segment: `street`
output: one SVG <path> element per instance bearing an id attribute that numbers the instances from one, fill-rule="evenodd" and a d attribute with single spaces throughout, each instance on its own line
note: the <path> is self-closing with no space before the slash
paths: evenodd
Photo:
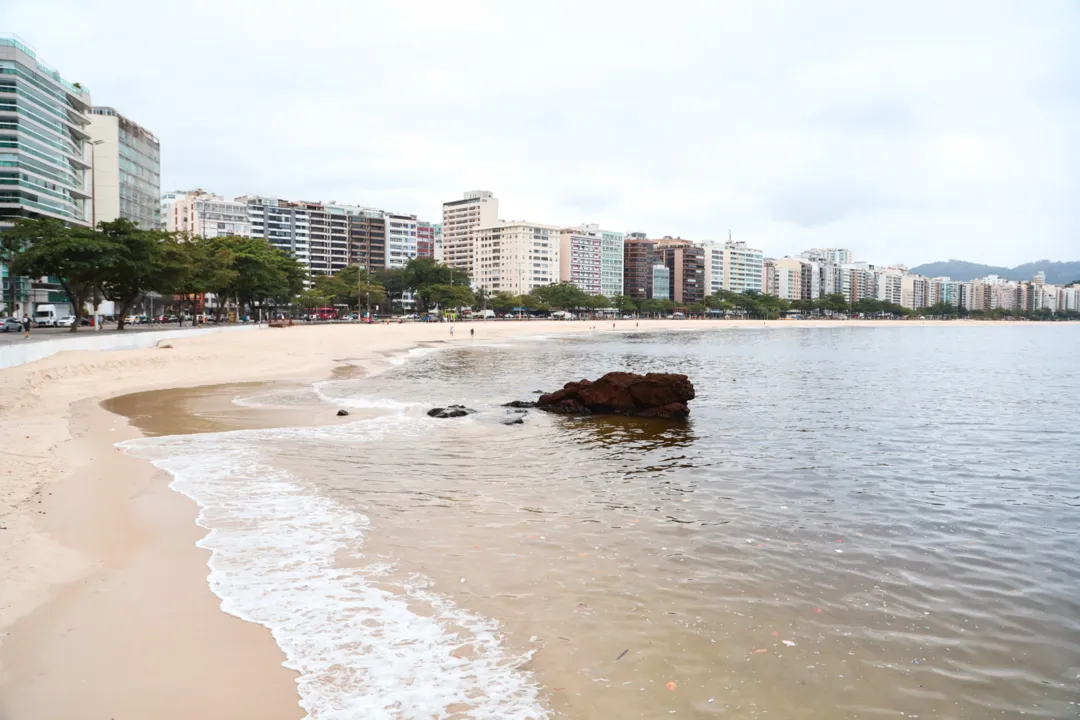
<path id="1" fill-rule="evenodd" d="M 181 328 L 177 323 L 148 325 L 129 325 L 122 331 L 117 331 L 114 323 L 106 323 L 100 332 L 91 327 L 81 327 L 77 332 L 72 333 L 69 328 L 56 328 L 52 327 L 32 328 L 29 339 L 25 340 L 21 331 L 12 331 L 0 334 L 0 344 L 35 342 L 50 340 L 98 335 L 114 335 L 119 333 L 130 334 L 152 331 L 171 331 L 189 329 L 194 326 L 186 324 Z M 200 328 L 218 327 L 213 324 L 203 324 Z"/>

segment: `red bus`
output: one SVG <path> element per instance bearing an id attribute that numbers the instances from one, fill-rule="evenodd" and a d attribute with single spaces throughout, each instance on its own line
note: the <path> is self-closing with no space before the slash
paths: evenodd
<path id="1" fill-rule="evenodd" d="M 317 320 L 333 320 L 338 318 L 338 309 L 330 307 L 326 307 L 324 308 L 318 308 L 314 310 L 313 315 Z"/>

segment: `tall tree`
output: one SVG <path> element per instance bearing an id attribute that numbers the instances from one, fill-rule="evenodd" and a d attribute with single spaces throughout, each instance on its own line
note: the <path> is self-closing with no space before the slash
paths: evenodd
<path id="1" fill-rule="evenodd" d="M 71 327 L 71 332 L 78 331 L 86 304 L 92 301 L 115 258 L 117 246 L 107 238 L 87 228 L 68 226 L 54 219 L 18 219 L 12 227 L 3 231 L 2 247 L 13 276 L 42 277 L 48 276 L 55 277 L 72 305 L 75 321 Z"/>
<path id="2" fill-rule="evenodd" d="M 127 316 L 135 302 L 146 292 L 170 288 L 184 271 L 183 264 L 177 254 L 169 251 L 169 243 L 175 242 L 175 238 L 170 234 L 155 230 L 142 230 L 126 218 L 98 224 L 98 233 L 112 245 L 109 255 L 105 274 L 101 281 L 100 288 L 105 298 L 115 303 L 119 331 L 125 330 Z"/>

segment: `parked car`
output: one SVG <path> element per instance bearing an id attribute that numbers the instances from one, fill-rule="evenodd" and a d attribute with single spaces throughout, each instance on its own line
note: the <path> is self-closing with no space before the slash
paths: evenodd
<path id="1" fill-rule="evenodd" d="M 22 330 L 21 321 L 17 318 L 9 317 L 3 319 L 0 323 L 0 332 L 18 332 Z"/>
<path id="2" fill-rule="evenodd" d="M 71 315 L 65 316 L 59 319 L 55 322 L 56 327 L 72 327 L 75 321 L 75 317 Z"/>

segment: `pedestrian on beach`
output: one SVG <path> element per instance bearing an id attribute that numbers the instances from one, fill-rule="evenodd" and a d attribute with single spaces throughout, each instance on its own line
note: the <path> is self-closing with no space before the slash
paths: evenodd
<path id="1" fill-rule="evenodd" d="M 452 323 L 449 330 L 452 338 L 454 334 L 454 327 Z"/>
<path id="2" fill-rule="evenodd" d="M 470 336 L 473 337 L 475 336 L 475 328 L 470 328 Z"/>
<path id="3" fill-rule="evenodd" d="M 22 328 L 24 332 L 24 339 L 28 339 L 30 334 L 31 323 L 30 318 L 25 313 L 21 322 Z"/>

